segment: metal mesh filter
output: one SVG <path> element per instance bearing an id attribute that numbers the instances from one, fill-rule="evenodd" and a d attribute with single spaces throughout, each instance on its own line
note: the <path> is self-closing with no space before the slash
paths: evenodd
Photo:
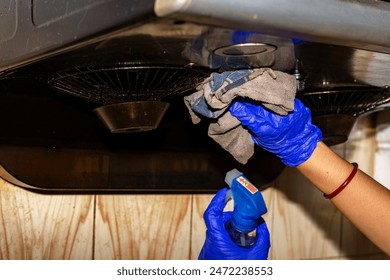
<path id="1" fill-rule="evenodd" d="M 49 85 L 53 88 L 62 92 L 102 105 L 132 101 L 156 101 L 167 100 L 171 98 L 193 89 L 209 75 L 208 71 L 192 68 L 187 68 L 172 66 L 138 66 L 117 65 L 113 66 L 104 66 L 78 67 L 56 73 L 49 81 Z"/>
<path id="2" fill-rule="evenodd" d="M 348 140 L 348 137 L 356 121 L 357 117 L 365 113 L 371 112 L 380 106 L 390 102 L 390 92 L 389 88 L 357 87 L 359 88 L 336 89 L 325 91 L 319 91 L 303 93 L 297 96 L 305 105 L 311 109 L 313 118 L 312 121 L 322 130 L 324 142 L 329 145 L 334 145 L 342 143 Z"/>
<path id="3" fill-rule="evenodd" d="M 356 88 L 338 89 L 323 91 L 308 92 L 300 95 L 298 97 L 301 101 L 311 109 L 313 116 L 320 115 L 324 115 L 343 114 L 355 117 L 370 111 L 383 104 L 390 102 L 390 92 L 389 88 L 379 88 L 364 87 L 360 88 Z"/>

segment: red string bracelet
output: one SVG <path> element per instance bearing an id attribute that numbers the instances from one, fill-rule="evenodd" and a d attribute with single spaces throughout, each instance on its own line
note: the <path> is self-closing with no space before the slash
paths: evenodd
<path id="1" fill-rule="evenodd" d="M 326 199 L 330 199 L 334 197 L 340 193 L 351 181 L 354 177 L 358 170 L 358 164 L 354 162 L 352 164 L 354 167 L 351 173 L 345 181 L 335 190 L 329 194 L 324 194 L 324 196 Z"/>

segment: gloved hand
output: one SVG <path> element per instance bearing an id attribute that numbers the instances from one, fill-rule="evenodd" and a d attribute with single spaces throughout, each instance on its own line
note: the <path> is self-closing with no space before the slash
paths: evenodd
<path id="1" fill-rule="evenodd" d="M 226 205 L 225 200 L 227 188 L 219 190 L 210 203 L 204 214 L 204 218 L 207 228 L 205 241 L 199 256 L 199 260 L 264 260 L 268 258 L 268 253 L 270 246 L 270 238 L 268 229 L 265 222 L 259 225 L 257 229 L 257 241 L 249 248 L 244 248 L 237 245 L 231 240 L 229 235 L 225 229 L 224 224 L 230 219 L 232 212 L 223 212 L 223 210 Z"/>
<path id="2" fill-rule="evenodd" d="M 268 110 L 261 105 L 244 100 L 237 100 L 233 102 L 229 109 L 230 113 L 238 119 L 244 127 L 247 127 L 251 134 L 254 142 L 261 147 L 279 157 L 283 163 L 289 166 L 296 166 L 304 162 L 310 157 L 317 145 L 317 142 L 322 140 L 322 133 L 320 129 L 311 123 L 311 111 L 299 100 L 295 98 L 294 105 L 294 111 L 284 116 L 278 115 Z"/>

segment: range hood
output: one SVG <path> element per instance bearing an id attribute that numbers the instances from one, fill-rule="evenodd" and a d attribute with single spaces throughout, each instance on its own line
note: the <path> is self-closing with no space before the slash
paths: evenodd
<path id="1" fill-rule="evenodd" d="M 0 23 L 4 31 L 0 35 L 0 105 L 0 176 L 14 184 L 31 190 L 43 192 L 176 192 L 213 192 L 221 187 L 225 173 L 234 168 L 240 169 L 256 184 L 265 187 L 277 177 L 284 167 L 275 157 L 260 149 L 247 165 L 240 165 L 225 151 L 207 137 L 207 121 L 200 125 L 192 126 L 182 98 L 195 90 L 196 86 L 213 72 L 260 67 L 267 67 L 294 74 L 298 82 L 297 96 L 312 110 L 313 120 L 323 131 L 326 144 L 333 145 L 347 141 L 350 130 L 360 116 L 382 110 L 389 110 L 390 94 L 390 1 L 299 0 L 295 1 L 280 0 L 250 1 L 202 0 L 119 0 L 47 1 L 8 0 L 0 5 Z"/>

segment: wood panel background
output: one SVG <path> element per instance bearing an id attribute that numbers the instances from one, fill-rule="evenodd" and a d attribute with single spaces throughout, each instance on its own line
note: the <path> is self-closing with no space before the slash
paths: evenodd
<path id="1" fill-rule="evenodd" d="M 205 233 L 203 214 L 213 195 L 43 195 L 30 192 L 0 180 L 0 259 L 196 259 L 203 244 Z M 269 210 L 265 217 L 271 236 L 270 259 L 389 259 L 385 255 L 355 229 L 306 179 L 293 168 L 287 168 L 274 184 L 263 192 Z M 347 143 L 333 148 L 340 154 L 349 160 L 358 161 L 362 169 L 371 175 L 375 173 L 376 140 L 375 135 L 375 115 L 371 115 L 360 120 Z M 387 182 L 383 182 L 386 186 L 390 186 L 390 180 L 387 176 Z M 386 164 L 389 171 L 390 158 Z"/>

